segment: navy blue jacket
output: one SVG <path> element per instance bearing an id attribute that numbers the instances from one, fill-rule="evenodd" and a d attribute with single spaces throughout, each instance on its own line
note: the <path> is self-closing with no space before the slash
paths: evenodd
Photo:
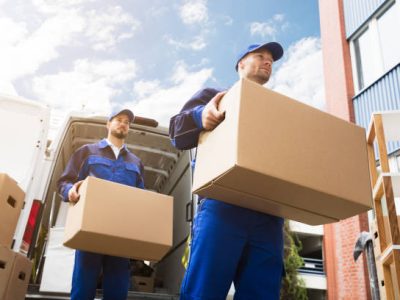
<path id="1" fill-rule="evenodd" d="M 99 178 L 134 187 L 144 188 L 144 184 L 143 175 L 144 169 L 143 165 L 138 157 L 129 151 L 125 145 L 120 151 L 117 160 L 113 151 L 105 139 L 93 144 L 88 144 L 81 147 L 73 154 L 58 182 L 58 190 L 64 201 L 68 202 L 68 193 L 75 182 L 83 180 L 88 176 L 93 176 Z"/>
<path id="2" fill-rule="evenodd" d="M 203 129 L 201 119 L 201 115 L 205 105 L 218 93 L 222 91 L 210 88 L 205 89 L 201 90 L 197 93 L 185 104 L 180 113 L 172 117 L 170 121 L 170 128 L 169 135 L 174 146 L 179 149 L 190 149 L 197 146 L 200 133 Z M 192 162 L 193 167 L 195 162 Z M 202 197 L 198 198 L 202 200 Z"/>
<path id="3" fill-rule="evenodd" d="M 202 125 L 201 116 L 204 106 L 218 93 L 222 91 L 210 88 L 202 89 L 197 93 L 185 104 L 180 113 L 171 118 L 170 123 L 169 132 L 171 140 L 174 146 L 179 149 L 185 150 L 193 148 L 197 146 L 199 136 L 201 131 L 204 129 Z"/>

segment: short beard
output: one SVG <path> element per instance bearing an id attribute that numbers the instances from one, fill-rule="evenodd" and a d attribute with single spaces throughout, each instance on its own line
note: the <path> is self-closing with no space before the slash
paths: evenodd
<path id="1" fill-rule="evenodd" d="M 266 84 L 269 80 L 270 78 L 270 74 L 269 74 L 265 76 L 261 76 L 259 75 L 254 77 L 254 81 L 255 81 L 262 85 Z"/>
<path id="2" fill-rule="evenodd" d="M 128 133 L 119 132 L 115 130 L 112 130 L 111 133 L 111 135 L 119 139 L 125 139 L 127 137 Z"/>

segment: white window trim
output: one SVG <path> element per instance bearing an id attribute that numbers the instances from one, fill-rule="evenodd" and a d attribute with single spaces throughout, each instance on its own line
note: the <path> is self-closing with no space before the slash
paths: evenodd
<path id="1" fill-rule="evenodd" d="M 387 71 L 384 67 L 384 63 L 383 54 L 381 49 L 378 26 L 378 19 L 389 9 L 393 8 L 398 10 L 398 14 L 400 17 L 400 6 L 399 1 L 393 0 L 394 1 L 389 1 L 378 11 L 375 14 L 370 21 L 365 24 L 358 29 L 358 33 L 353 36 L 349 42 L 351 62 L 352 69 L 353 75 L 353 86 L 355 94 L 359 93 L 362 90 L 371 85 L 374 81 L 378 79 Z M 374 62 L 373 65 L 374 74 L 376 74 L 375 78 L 370 82 L 365 82 L 365 77 L 364 79 L 363 86 L 360 90 L 359 85 L 359 80 L 358 71 L 356 60 L 356 54 L 354 42 L 356 40 L 367 31 L 370 36 L 371 42 L 371 46 L 370 51 L 372 51 L 373 56 L 377 58 Z"/>

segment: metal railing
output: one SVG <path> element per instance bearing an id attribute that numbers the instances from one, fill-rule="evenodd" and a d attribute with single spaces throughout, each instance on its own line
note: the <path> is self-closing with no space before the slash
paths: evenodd
<path id="1" fill-rule="evenodd" d="M 298 269 L 298 272 L 301 274 L 306 274 L 321 275 L 325 275 L 324 267 L 322 259 L 318 259 L 306 258 L 303 257 L 304 264 L 303 265 L 303 266 Z"/>

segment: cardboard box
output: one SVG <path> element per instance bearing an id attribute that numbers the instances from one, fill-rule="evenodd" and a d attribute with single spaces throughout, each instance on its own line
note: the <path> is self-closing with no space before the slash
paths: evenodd
<path id="1" fill-rule="evenodd" d="M 30 276 L 32 268 L 32 262 L 30 261 L 24 256 L 18 253 L 16 253 L 4 246 L 0 246 L 0 299 L 5 300 L 20 300 L 25 299 L 26 292 L 28 287 Z"/>
<path id="2" fill-rule="evenodd" d="M 0 173 L 0 218 L 1 222 L 0 231 L 0 244 L 6 246 L 11 247 L 14 235 L 19 217 L 23 206 L 25 195 L 24 191 L 20 188 L 14 180 L 5 173 Z"/>
<path id="3" fill-rule="evenodd" d="M 225 111 L 225 120 L 211 132 L 203 132 L 199 138 L 193 187 L 194 193 L 255 210 L 280 216 L 312 225 L 324 224 L 347 218 L 369 210 L 372 206 L 372 202 L 366 145 L 365 130 L 362 128 L 275 92 L 248 80 L 240 79 L 221 100 L 220 109 Z"/>
<path id="4" fill-rule="evenodd" d="M 64 245 L 71 248 L 116 256 L 155 261 L 160 259 L 165 255 L 172 245 L 173 221 L 173 198 L 169 196 L 92 177 L 88 177 L 82 184 L 80 188 L 80 199 L 76 205 L 70 205 L 66 222 L 65 231 Z"/>
<path id="5" fill-rule="evenodd" d="M 13 251 L 4 246 L 0 246 L 0 299 L 2 299 L 5 294 L 10 276 L 11 275 L 12 267 L 15 255 Z"/>
<path id="6" fill-rule="evenodd" d="M 144 292 L 151 293 L 154 291 L 154 277 L 134 276 L 132 278 L 132 283 L 134 291 Z"/>

